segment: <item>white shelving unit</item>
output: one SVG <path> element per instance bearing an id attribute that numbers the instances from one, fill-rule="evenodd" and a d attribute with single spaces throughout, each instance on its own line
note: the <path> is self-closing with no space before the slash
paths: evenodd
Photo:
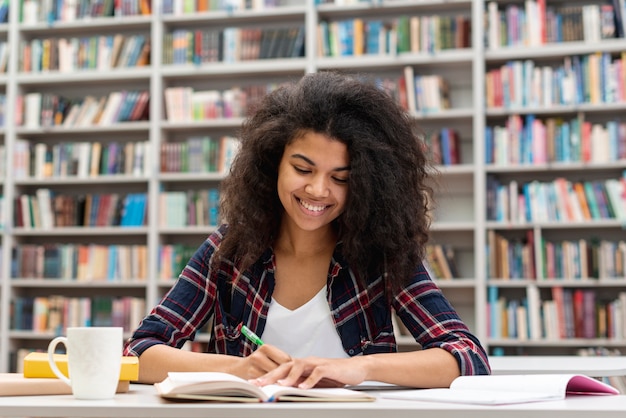
<path id="1" fill-rule="evenodd" d="M 295 3 L 259 11 L 237 10 L 161 16 L 155 1 L 152 15 L 29 24 L 20 24 L 18 10 L 12 7 L 8 24 L 0 25 L 0 40 L 7 39 L 11 52 L 7 74 L 0 74 L 0 92 L 7 94 L 7 104 L 15 103 L 18 95 L 35 91 L 56 93 L 78 98 L 87 94 L 102 95 L 120 89 L 144 89 L 150 92 L 150 121 L 120 123 L 107 126 L 27 128 L 8 123 L 0 132 L 8 157 L 7 172 L 0 185 L 5 200 L 0 297 L 0 372 L 14 368 L 9 356 L 19 348 L 44 348 L 54 334 L 11 329 L 11 301 L 18 296 L 46 296 L 56 294 L 85 297 L 96 294 L 144 298 L 149 309 L 174 281 L 158 279 L 158 254 L 161 245 L 181 243 L 197 247 L 213 227 L 166 228 L 159 225 L 159 192 L 217 187 L 223 176 L 216 174 L 160 173 L 159 164 L 161 143 L 180 141 L 192 135 L 235 135 L 243 118 L 185 122 L 166 121 L 163 89 L 170 87 L 219 90 L 258 83 L 275 83 L 300 77 L 306 73 L 331 69 L 380 77 L 399 77 L 408 65 L 418 74 L 441 74 L 450 84 L 452 108 L 414 115 L 425 133 L 448 126 L 460 133 L 461 161 L 458 165 L 439 167 L 441 174 L 434 185 L 437 189 L 432 236 L 433 242 L 453 246 L 460 278 L 437 281 L 469 327 L 489 349 L 534 354 L 554 353 L 564 354 L 589 346 L 626 347 L 625 339 L 530 340 L 491 338 L 488 323 L 488 288 L 495 285 L 502 294 L 524 295 L 528 286 L 539 285 L 545 297 L 554 283 L 525 280 L 488 280 L 486 239 L 490 229 L 512 234 L 531 229 L 538 236 L 564 238 L 597 234 L 623 240 L 623 224 L 615 220 L 596 220 L 573 225 L 558 223 L 514 225 L 492 222 L 486 218 L 486 182 L 488 174 L 505 178 L 547 179 L 559 174 L 574 177 L 590 173 L 617 178 L 626 167 L 626 160 L 595 166 L 584 164 L 513 165 L 499 166 L 485 164 L 484 129 L 514 113 L 511 109 L 486 109 L 485 72 L 510 60 L 554 61 L 554 57 L 593 53 L 599 50 L 616 54 L 626 49 L 625 39 L 607 39 L 599 43 L 575 42 L 527 47 L 485 48 L 484 16 L 488 3 L 482 0 L 398 0 L 340 5 L 330 4 L 314 5 L 313 0 Z M 401 15 L 422 16 L 459 14 L 471 18 L 471 47 L 427 52 L 336 57 L 317 56 L 317 24 L 354 18 L 390 20 Z M 124 282 L 88 282 L 11 278 L 12 248 L 26 243 L 71 243 L 140 244 L 148 247 L 147 279 Z M 13 155 L 17 138 L 34 142 L 89 141 L 148 141 L 150 167 L 145 176 L 103 176 L 92 178 L 17 179 L 13 175 Z M 87 192 L 95 187 L 105 192 L 146 192 L 148 199 L 147 223 L 144 227 L 124 228 L 117 227 L 63 228 L 29 230 L 12 226 L 14 197 L 43 187 L 73 193 Z M 305 56 L 300 58 L 174 65 L 162 65 L 164 35 L 178 29 L 267 27 L 294 23 L 306 27 Z M 151 65 L 144 67 L 104 71 L 88 70 L 67 73 L 22 73 L 18 64 L 20 42 L 38 37 L 113 34 L 120 33 L 149 35 L 151 42 Z M 519 109 L 517 113 L 543 116 L 586 115 L 600 120 L 624 114 L 626 103 L 594 105 L 567 105 L 541 109 Z M 604 293 L 626 290 L 626 279 L 579 282 L 561 281 L 564 286 L 595 288 Z M 15 120 L 15 106 L 7 105 L 4 120 Z M 400 347 L 411 348 L 415 343 L 401 336 Z M 497 3 L 502 8 L 519 1 L 503 1 Z M 199 335 L 199 341 L 207 341 L 208 335 Z"/>

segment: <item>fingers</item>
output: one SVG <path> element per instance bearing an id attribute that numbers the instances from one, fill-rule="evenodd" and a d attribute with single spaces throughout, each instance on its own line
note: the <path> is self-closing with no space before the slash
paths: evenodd
<path id="1" fill-rule="evenodd" d="M 348 359 L 329 359 L 312 357 L 301 359 L 294 359 L 279 366 L 251 382 L 260 386 L 271 384 L 278 384 L 286 386 L 293 386 L 305 389 L 313 387 L 341 387 L 347 384 L 355 385 L 364 381 L 366 377 L 366 370 L 362 367 L 356 367 L 354 358 Z"/>
<path id="2" fill-rule="evenodd" d="M 274 346 L 265 344 L 261 347 L 254 353 L 258 353 L 264 355 L 276 365 L 278 366 L 288 362 L 292 360 L 290 355 Z"/>
<path id="3" fill-rule="evenodd" d="M 291 361 L 291 357 L 286 353 L 275 347 L 270 345 L 264 344 L 249 356 L 244 359 L 247 364 L 247 374 L 248 378 L 256 378 L 274 370 L 281 365 L 290 361 Z"/>
<path id="4" fill-rule="evenodd" d="M 279 384 L 285 386 L 291 386 L 303 388 L 310 388 L 315 386 L 324 387 L 340 387 L 345 384 L 334 378 L 332 370 L 333 366 L 328 359 L 312 358 L 296 359 L 283 364 L 255 380 L 254 383 L 261 386 L 271 384 Z"/>

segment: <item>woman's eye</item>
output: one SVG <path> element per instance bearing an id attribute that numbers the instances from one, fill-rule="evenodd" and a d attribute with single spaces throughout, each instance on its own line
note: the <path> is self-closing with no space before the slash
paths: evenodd
<path id="1" fill-rule="evenodd" d="M 296 166 L 294 166 L 295 171 L 302 174 L 307 174 L 311 172 L 311 170 L 304 169 Z"/>
<path id="2" fill-rule="evenodd" d="M 348 183 L 348 179 L 346 178 L 341 178 L 333 177 L 333 180 L 337 183 L 342 184 L 346 184 Z"/>

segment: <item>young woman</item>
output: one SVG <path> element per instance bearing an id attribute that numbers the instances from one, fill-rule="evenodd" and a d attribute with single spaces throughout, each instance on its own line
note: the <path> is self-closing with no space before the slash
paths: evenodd
<path id="1" fill-rule="evenodd" d="M 305 75 L 299 82 L 269 93 L 240 132 L 241 148 L 222 187 L 221 215 L 225 223 L 200 246 L 171 289 L 134 332 L 125 347 L 125 354 L 140 356 L 140 380 L 147 383 L 163 380 L 169 371 L 224 371 L 261 384 L 276 383 L 306 387 L 351 384 L 372 380 L 417 387 L 446 387 L 459 375 L 490 373 L 486 352 L 430 278 L 422 263 L 429 234 L 427 160 L 410 118 L 385 91 L 372 84 L 332 72 Z M 394 311 L 421 347 L 411 352 L 398 352 L 391 322 Z M 178 349 L 211 320 L 211 337 L 206 354 Z M 261 337 L 265 343 L 259 347 L 240 334 L 241 323 Z"/>

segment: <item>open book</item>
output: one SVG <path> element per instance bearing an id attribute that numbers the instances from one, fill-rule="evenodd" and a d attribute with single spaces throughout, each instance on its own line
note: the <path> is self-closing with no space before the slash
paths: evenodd
<path id="1" fill-rule="evenodd" d="M 275 385 L 269 385 L 262 387 L 256 386 L 241 378 L 227 373 L 211 372 L 170 372 L 165 380 L 155 384 L 157 392 L 162 398 L 175 399 L 201 400 L 230 402 L 266 402 L 293 401 L 320 402 L 324 401 L 331 402 L 353 402 L 374 401 L 376 397 L 367 393 L 341 388 L 322 388 L 304 389 Z"/>
<path id="2" fill-rule="evenodd" d="M 619 394 L 618 390 L 611 386 L 588 376 L 576 374 L 534 374 L 532 375 L 498 375 L 462 376 L 455 379 L 449 388 L 405 390 L 390 392 L 381 395 L 383 398 L 409 400 L 492 405 L 557 400 L 563 400 L 567 394 L 588 395 L 614 395 Z"/>

